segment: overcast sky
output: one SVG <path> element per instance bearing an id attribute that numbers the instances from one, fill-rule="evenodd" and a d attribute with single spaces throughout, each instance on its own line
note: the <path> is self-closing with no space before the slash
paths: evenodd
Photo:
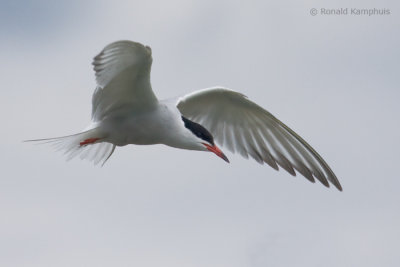
<path id="1" fill-rule="evenodd" d="M 5 0 L 0 4 L 1 110 L 0 245 L 0 266 L 103 266 L 184 267 L 211 266 L 225 267 L 304 266 L 400 266 L 400 179 L 398 170 L 400 157 L 399 93 L 400 75 L 400 4 L 396 1 L 246 1 L 128 1 L 53 1 L 37 0 L 17 1 Z M 20 142 L 27 139 L 61 136 L 76 133 L 88 125 L 95 82 L 91 60 L 107 44 L 120 39 L 134 40 L 151 46 L 153 51 L 152 85 L 159 98 L 177 96 L 202 88 L 221 85 L 240 91 L 275 115 L 303 137 L 324 157 L 339 178 L 344 190 L 340 192 L 289 174 L 228 153 L 230 165 L 210 153 L 179 150 L 163 146 L 128 146 L 118 149 L 102 169 L 79 159 L 66 162 L 62 154 L 54 152 L 51 147 Z M 390 15 L 320 15 L 321 8 L 364 8 L 390 9 Z M 318 15 L 310 15 L 311 8 L 317 8 Z"/>

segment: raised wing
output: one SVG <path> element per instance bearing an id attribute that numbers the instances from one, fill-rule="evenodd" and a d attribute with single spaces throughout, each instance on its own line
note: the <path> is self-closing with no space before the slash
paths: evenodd
<path id="1" fill-rule="evenodd" d="M 127 41 L 118 41 L 108 45 L 95 57 L 93 62 L 97 84 L 98 85 L 93 95 L 92 102 L 92 119 L 97 122 L 118 109 L 131 106 L 144 107 L 157 103 L 157 99 L 152 90 L 150 82 L 150 75 L 152 60 L 151 51 L 150 47 L 135 42 Z"/>
<path id="2" fill-rule="evenodd" d="M 247 159 L 249 155 L 261 164 L 266 163 L 278 171 L 278 164 L 295 177 L 296 170 L 313 183 L 316 177 L 324 186 L 329 187 L 328 181 L 341 191 L 342 187 L 334 173 L 322 158 L 312 147 L 297 134 L 266 110 L 249 100 L 243 94 L 224 88 L 209 88 L 192 93 L 179 99 L 177 105 L 182 115 L 202 125 L 209 130 L 220 145 L 226 147 L 232 152 L 237 152 Z"/>

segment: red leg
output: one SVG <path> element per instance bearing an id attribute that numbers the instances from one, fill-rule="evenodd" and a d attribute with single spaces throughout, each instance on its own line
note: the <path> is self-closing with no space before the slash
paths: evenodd
<path id="1" fill-rule="evenodd" d="M 87 144 L 92 144 L 99 140 L 101 138 L 90 138 L 85 140 L 81 142 L 80 141 L 80 146 L 89 145 Z"/>

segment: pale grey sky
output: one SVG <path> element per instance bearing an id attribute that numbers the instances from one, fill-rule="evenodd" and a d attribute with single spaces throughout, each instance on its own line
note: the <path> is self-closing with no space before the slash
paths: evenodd
<path id="1" fill-rule="evenodd" d="M 109 1 L 43 1 L 2 1 L 0 11 L 0 28 L 2 39 L 0 46 L 2 82 L 0 113 L 2 117 L 1 146 L 2 174 L 0 180 L 0 266 L 194 266 L 258 267 L 271 266 L 399 266 L 400 182 L 398 171 L 400 142 L 399 114 L 400 22 L 398 1 L 247 1 Z M 153 51 L 152 87 L 160 98 L 176 96 L 209 86 L 222 85 L 240 91 L 275 115 L 302 136 L 325 158 L 343 184 L 344 192 L 310 183 L 301 176 L 295 177 L 228 153 L 231 165 L 211 154 L 173 149 L 163 146 L 130 146 L 119 148 L 103 169 L 78 159 L 68 162 L 49 147 L 20 143 L 26 139 L 60 136 L 74 133 L 86 126 L 90 119 L 91 97 L 95 83 L 90 61 L 106 44 L 120 39 L 129 39 L 151 46 Z M 392 14 L 384 16 L 344 16 L 310 15 L 310 8 L 388 8 Z"/>

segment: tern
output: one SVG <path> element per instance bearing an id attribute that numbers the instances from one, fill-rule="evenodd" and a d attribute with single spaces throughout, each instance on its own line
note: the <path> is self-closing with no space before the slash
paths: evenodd
<path id="1" fill-rule="evenodd" d="M 124 146 L 129 144 L 142 145 L 162 144 L 176 148 L 201 151 L 210 151 L 229 163 L 228 159 L 216 143 L 247 158 L 251 157 L 261 164 L 265 163 L 277 170 L 281 167 L 294 176 L 298 172 L 310 181 L 315 183 L 315 178 L 327 187 L 332 183 L 340 192 L 342 188 L 334 173 L 321 156 L 300 136 L 262 107 L 251 101 L 243 94 L 224 87 L 214 87 L 196 91 L 181 97 L 164 100 L 159 100 L 153 92 L 150 80 L 152 61 L 152 51 L 150 47 L 137 42 L 127 41 L 117 41 L 106 46 L 94 59 L 93 63 L 97 85 L 92 98 L 92 120 L 88 127 L 77 134 L 55 138 L 31 140 L 51 143 L 66 154 L 69 159 L 79 155 L 83 159 L 91 160 L 96 164 L 100 163 L 104 164 L 111 156 L 117 146 Z"/>

